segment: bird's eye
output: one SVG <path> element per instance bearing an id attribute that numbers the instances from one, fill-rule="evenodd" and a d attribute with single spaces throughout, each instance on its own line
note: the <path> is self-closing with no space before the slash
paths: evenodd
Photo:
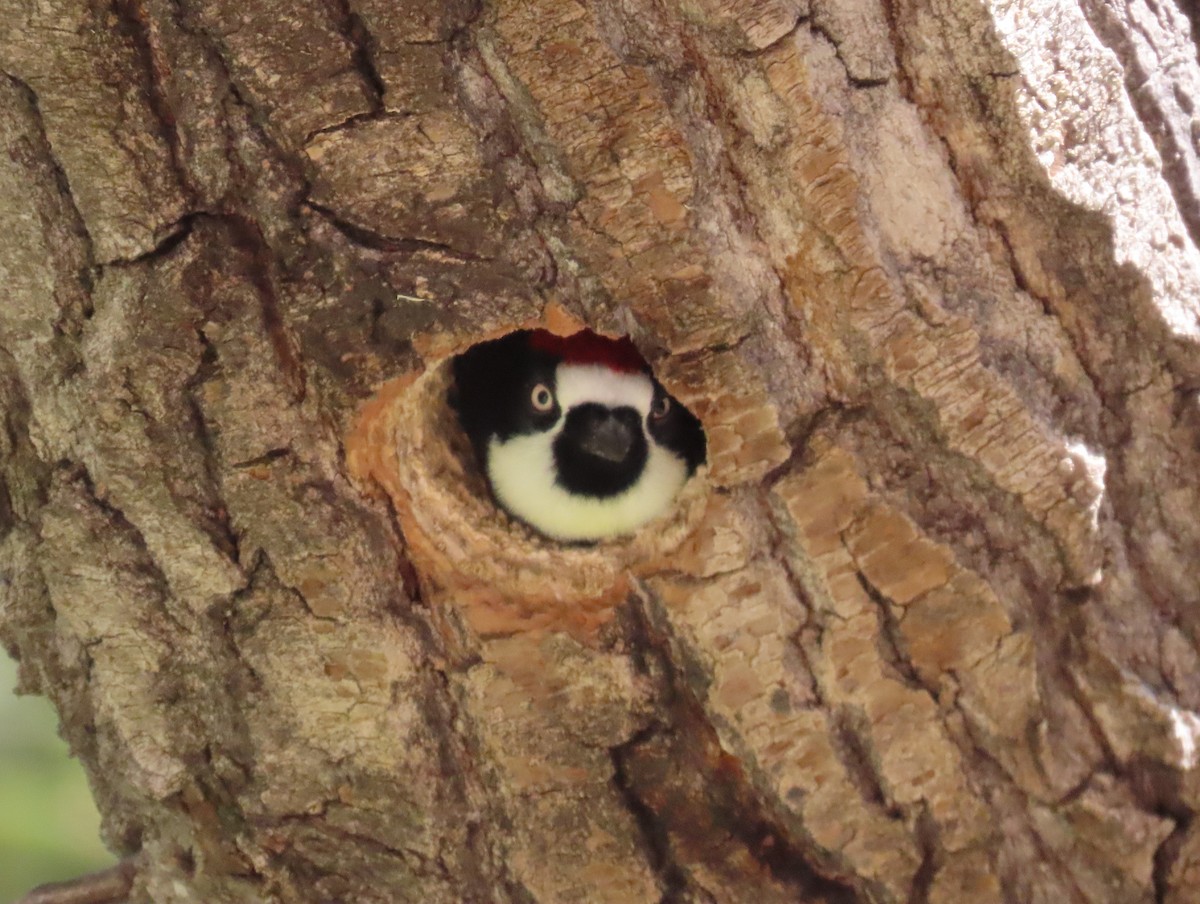
<path id="1" fill-rule="evenodd" d="M 552 392 L 549 387 L 544 384 L 537 384 L 533 389 L 531 395 L 531 402 L 534 409 L 540 412 L 549 412 L 554 406 L 554 397 Z"/>
<path id="2" fill-rule="evenodd" d="M 669 413 L 671 406 L 671 401 L 668 396 L 662 395 L 653 402 L 650 414 L 654 419 L 659 420 L 663 419 Z"/>

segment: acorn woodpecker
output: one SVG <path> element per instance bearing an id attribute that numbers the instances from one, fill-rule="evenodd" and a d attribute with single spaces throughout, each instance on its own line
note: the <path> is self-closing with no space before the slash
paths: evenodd
<path id="1" fill-rule="evenodd" d="M 705 460 L 706 439 L 699 420 L 665 391 L 629 338 L 611 339 L 586 330 L 564 338 L 543 330 L 522 330 L 476 345 L 453 359 L 454 384 L 449 397 L 500 507 L 549 537 L 564 541 L 591 541 L 629 533 L 666 510 L 686 481 Z"/>

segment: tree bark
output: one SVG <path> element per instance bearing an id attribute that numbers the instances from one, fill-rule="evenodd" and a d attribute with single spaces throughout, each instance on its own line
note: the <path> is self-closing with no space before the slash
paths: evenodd
<path id="1" fill-rule="evenodd" d="M 49 695 L 94 787 L 111 848 L 138 857 L 134 901 L 620 902 L 1190 903 L 1200 885 L 1200 353 L 1200 80 L 1191 10 L 1170 0 L 486 0 L 6 0 L 0 22 L 0 233 L 0 639 L 20 659 L 23 690 Z M 710 459 L 670 516 L 628 540 L 576 548 L 539 539 L 495 510 L 445 406 L 448 356 L 483 338 L 536 323 L 632 335 L 666 385 L 703 419 Z"/>

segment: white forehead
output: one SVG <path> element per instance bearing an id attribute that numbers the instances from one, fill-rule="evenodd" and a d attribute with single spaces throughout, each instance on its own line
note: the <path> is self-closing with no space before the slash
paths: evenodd
<path id="1" fill-rule="evenodd" d="M 594 402 L 615 408 L 625 406 L 632 407 L 644 417 L 650 413 L 654 392 L 652 380 L 646 374 L 616 372 L 601 365 L 584 365 L 563 363 L 558 365 L 556 372 L 556 394 L 560 407 L 565 411 L 579 404 Z"/>

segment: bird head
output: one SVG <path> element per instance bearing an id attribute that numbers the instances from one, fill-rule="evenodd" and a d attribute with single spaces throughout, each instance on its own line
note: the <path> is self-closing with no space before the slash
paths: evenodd
<path id="1" fill-rule="evenodd" d="M 585 330 L 564 338 L 543 330 L 523 330 L 475 346 L 455 359 L 451 401 L 501 508 L 550 537 L 566 541 L 591 541 L 629 533 L 666 511 L 683 485 L 705 459 L 705 437 L 699 421 L 661 386 L 629 338 L 613 339 Z"/>

